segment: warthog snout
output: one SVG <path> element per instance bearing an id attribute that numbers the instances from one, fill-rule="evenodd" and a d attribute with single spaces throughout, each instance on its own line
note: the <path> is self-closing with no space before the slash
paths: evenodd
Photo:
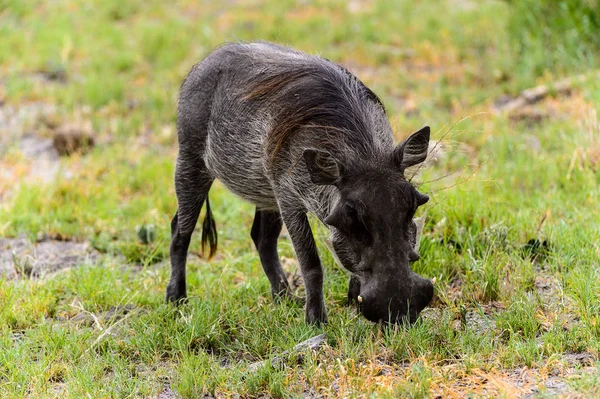
<path id="1" fill-rule="evenodd" d="M 369 282 L 364 286 L 354 277 L 351 281 L 356 296 L 350 299 L 355 302 L 360 312 L 364 317 L 373 322 L 380 322 L 393 324 L 406 322 L 415 323 L 420 313 L 432 300 L 434 293 L 433 283 L 429 280 L 421 277 L 414 272 L 409 278 L 402 280 L 393 279 L 382 282 Z"/>

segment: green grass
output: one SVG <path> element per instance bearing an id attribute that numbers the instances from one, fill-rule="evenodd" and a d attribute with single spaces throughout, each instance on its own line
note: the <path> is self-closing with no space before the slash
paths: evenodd
<path id="1" fill-rule="evenodd" d="M 578 0 L 558 1 L 552 3 L 526 0 L 524 1 L 509 1 L 513 10 L 509 19 L 509 30 L 511 34 L 512 42 L 518 49 L 517 53 L 524 61 L 521 65 L 522 73 L 529 76 L 543 73 L 545 69 L 554 69 L 563 70 L 567 69 L 584 70 L 598 65 L 596 55 L 600 49 L 600 45 L 596 38 L 596 33 L 600 25 L 600 2 L 593 0 Z"/>
<path id="2" fill-rule="evenodd" d="M 453 394 L 512 397 L 518 388 L 490 383 L 526 366 L 542 376 L 554 370 L 571 391 L 586 396 L 599 395 L 598 356 L 600 349 L 600 173 L 600 134 L 597 117 L 600 86 L 594 78 L 575 86 L 570 96 L 554 96 L 535 106 L 549 116 L 540 123 L 528 124 L 491 111 L 493 101 L 503 94 L 517 95 L 523 89 L 597 67 L 597 52 L 589 51 L 588 25 L 578 25 L 558 12 L 539 38 L 526 34 L 534 28 L 516 23 L 523 6 L 494 1 L 361 2 L 357 12 L 341 1 L 278 1 L 229 3 L 185 1 L 172 3 L 154 1 L 54 2 L 0 1 L 0 103 L 15 108 L 38 101 L 57 106 L 56 123 L 90 122 L 99 143 L 90 154 L 60 159 L 60 169 L 71 173 L 45 185 L 27 181 L 25 172 L 31 161 L 20 155 L 16 144 L 0 152 L 0 168 L 12 168 L 23 184 L 0 182 L 10 193 L 0 197 L 0 236 L 47 234 L 88 241 L 104 255 L 100 265 L 85 264 L 42 279 L 0 279 L 0 397 L 112 397 L 155 397 L 167 382 L 187 399 L 208 394 L 223 397 L 299 397 L 310 392 L 327 397 L 424 397 Z M 380 95 L 388 109 L 399 140 L 426 123 L 433 127 L 435 139 L 444 138 L 444 157 L 423 172 L 421 191 L 432 194 L 416 272 L 437 280 L 433 309 L 413 327 L 381 330 L 345 306 L 347 275 L 336 266 L 322 241 L 327 230 L 312 221 L 326 272 L 325 293 L 331 321 L 322 329 L 305 325 L 303 308 L 290 303 L 275 304 L 249 235 L 254 209 L 216 183 L 210 195 L 221 244 L 217 258 L 209 262 L 196 258 L 188 264 L 188 303 L 178 309 L 163 303 L 168 276 L 169 221 L 177 207 L 172 180 L 176 148 L 176 101 L 180 83 L 191 66 L 224 40 L 273 40 L 344 63 Z M 315 353 L 286 359 L 286 368 L 267 366 L 252 374 L 247 365 L 270 358 L 323 331 L 329 345 Z M 532 237 L 550 242 L 550 252 L 533 263 L 522 248 Z M 590 373 L 568 363 L 569 354 L 587 353 L 596 369 Z M 138 241 L 136 225 L 155 224 L 156 240 L 147 246 Z M 560 50 L 551 49 L 546 32 L 571 28 Z M 66 73 L 66 83 L 37 79 L 39 73 Z M 42 136 L 50 133 L 43 123 L 30 121 L 25 128 Z M 280 238 L 280 255 L 294 258 L 290 241 Z M 128 306 L 128 314 L 108 313 L 114 306 Z M 192 252 L 201 249 L 198 233 L 192 238 Z M 519 52 L 514 43 L 520 40 L 527 52 Z M 78 315 L 87 315 L 82 322 L 71 320 Z M 551 288 L 539 288 L 548 279 Z"/>

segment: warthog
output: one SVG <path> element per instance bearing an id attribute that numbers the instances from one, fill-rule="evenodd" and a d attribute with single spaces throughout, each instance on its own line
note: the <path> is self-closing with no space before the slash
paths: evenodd
<path id="1" fill-rule="evenodd" d="M 167 301 L 178 301 L 186 296 L 185 265 L 190 240 L 202 206 L 206 202 L 206 215 L 203 222 L 202 247 L 209 243 L 211 257 L 217 250 L 217 234 L 207 195 L 216 177 L 230 190 L 256 206 L 251 234 L 275 299 L 291 292 L 277 253 L 277 239 L 285 223 L 299 263 L 306 290 L 306 322 L 323 324 L 328 319 L 323 294 L 323 270 L 307 215 L 309 211 L 330 229 L 332 247 L 341 265 L 351 272 L 349 297 L 357 302 L 360 313 L 373 322 L 414 321 L 433 296 L 433 283 L 410 270 L 409 262 L 419 259 L 414 247 L 416 225 L 413 220 L 416 209 L 430 198 L 418 192 L 405 178 L 403 171 L 426 160 L 430 131 L 426 126 L 397 145 L 383 105 L 379 98 L 356 77 L 343 67 L 327 60 L 278 45 L 261 42 L 228 44 L 221 46 L 192 68 L 181 87 L 177 123 L 179 147 L 175 176 L 178 209 L 172 221 L 171 276 L 166 293 Z"/>

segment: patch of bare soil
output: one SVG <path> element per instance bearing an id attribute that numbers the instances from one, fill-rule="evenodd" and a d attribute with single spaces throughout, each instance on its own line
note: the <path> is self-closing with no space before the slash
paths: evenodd
<path id="1" fill-rule="evenodd" d="M 165 385 L 162 391 L 154 398 L 157 399 L 179 399 L 182 397 L 177 392 L 170 387 L 170 384 L 165 384 Z"/>
<path id="2" fill-rule="evenodd" d="M 447 382 L 441 382 L 434 388 L 432 397 L 439 398 L 462 398 L 470 396 L 485 397 L 497 397 L 524 398 L 551 397 L 584 398 L 585 396 L 576 392 L 569 383 L 587 374 L 598 372 L 598 368 L 592 367 L 574 368 L 570 367 L 562 370 L 550 370 L 546 368 L 541 369 L 524 367 L 511 370 L 497 370 L 485 371 L 478 369 L 472 370 L 468 373 L 450 371 Z"/>
<path id="3" fill-rule="evenodd" d="M 43 102 L 30 102 L 16 105 L 0 104 L 0 171 L 0 201 L 23 182 L 36 182 L 47 183 L 53 181 L 59 172 L 59 156 L 69 156 L 77 152 L 85 153 L 95 145 L 94 134 L 91 128 L 91 124 L 84 117 L 89 111 L 84 107 L 76 112 L 75 122 L 65 123 L 61 118 L 59 110 L 53 105 Z"/>
<path id="4" fill-rule="evenodd" d="M 0 129 L 3 133 L 0 137 L 0 150 L 5 150 L 13 143 L 26 135 L 38 121 L 51 115 L 56 114 L 57 110 L 54 105 L 43 102 L 30 102 L 17 105 L 0 104 Z"/>
<path id="5" fill-rule="evenodd" d="M 38 181 L 45 183 L 52 181 L 57 176 L 59 169 L 59 153 L 55 148 L 52 139 L 38 136 L 28 133 L 19 140 L 18 150 L 29 160 L 29 171 L 24 178 L 28 181 Z"/>
<path id="6" fill-rule="evenodd" d="M 549 326 L 559 324 L 563 329 L 570 330 L 576 325 L 579 320 L 576 310 L 576 306 L 572 298 L 564 293 L 563 285 L 559 279 L 546 270 L 540 267 L 536 267 L 536 273 L 534 285 L 535 293 L 539 301 L 542 311 L 540 314 L 542 324 L 542 328 L 549 328 Z"/>
<path id="7" fill-rule="evenodd" d="M 31 128 L 38 120 L 56 112 L 56 108 L 52 105 L 41 102 L 31 102 L 17 106 L 7 105 L 0 105 L 0 153 L 0 200 L 7 196 L 8 192 L 15 188 L 25 177 L 28 181 L 35 180 L 46 182 L 52 180 L 58 172 L 58 154 L 54 148 L 51 139 L 42 137 L 31 133 Z M 16 162 L 7 158 L 8 149 L 14 146 L 29 161 L 27 165 L 23 165 L 22 162 Z"/>
<path id="8" fill-rule="evenodd" d="M 86 242 L 62 241 L 47 239 L 37 243 L 32 243 L 24 237 L 16 238 L 0 238 L 0 277 L 14 278 L 19 277 L 41 277 L 61 270 L 79 266 L 85 263 L 94 263 L 99 261 L 101 255 Z"/>
<path id="9" fill-rule="evenodd" d="M 584 398 L 572 386 L 572 382 L 586 375 L 600 372 L 596 365 L 599 357 L 591 352 L 562 354 L 558 358 L 548 359 L 546 365 L 531 369 L 526 367 L 512 369 L 472 370 L 467 373 L 458 364 L 451 364 L 443 367 L 444 379 L 433 387 L 432 396 L 438 398 L 493 397 L 528 398 L 551 397 Z M 565 328 L 571 328 L 571 324 L 577 319 L 571 300 L 565 295 L 560 280 L 538 264 L 533 288 L 536 296 L 544 308 L 542 326 L 559 323 Z M 468 309 L 461 315 L 461 319 L 454 322 L 454 329 L 470 329 L 483 333 L 496 329 L 493 314 L 502 310 L 502 303 L 492 302 L 483 306 L 478 310 Z M 424 310 L 423 318 L 440 318 L 440 309 L 433 308 Z M 460 290 L 460 283 L 455 289 Z"/>

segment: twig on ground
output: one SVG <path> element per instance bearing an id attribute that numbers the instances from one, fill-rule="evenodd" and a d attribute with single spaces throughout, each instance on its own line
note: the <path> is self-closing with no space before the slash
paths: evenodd
<path id="1" fill-rule="evenodd" d="M 326 343 L 326 338 L 325 334 L 320 334 L 304 341 L 298 344 L 291 350 L 285 351 L 271 359 L 271 365 L 275 367 L 281 367 L 283 364 L 284 358 L 293 353 L 301 352 L 307 349 L 313 350 L 317 350 Z M 250 364 L 247 369 L 251 372 L 254 372 L 263 367 L 266 363 L 266 361 L 261 361 Z"/>
<path id="2" fill-rule="evenodd" d="M 523 91 L 520 95 L 504 104 L 497 106 L 495 110 L 503 112 L 510 112 L 524 107 L 524 106 L 533 104 L 540 101 L 552 93 L 562 94 L 570 91 L 575 83 L 583 82 L 589 77 L 595 75 L 599 75 L 600 71 L 595 71 L 594 73 L 582 74 L 562 79 L 556 82 L 544 85 L 540 85 Z"/>

